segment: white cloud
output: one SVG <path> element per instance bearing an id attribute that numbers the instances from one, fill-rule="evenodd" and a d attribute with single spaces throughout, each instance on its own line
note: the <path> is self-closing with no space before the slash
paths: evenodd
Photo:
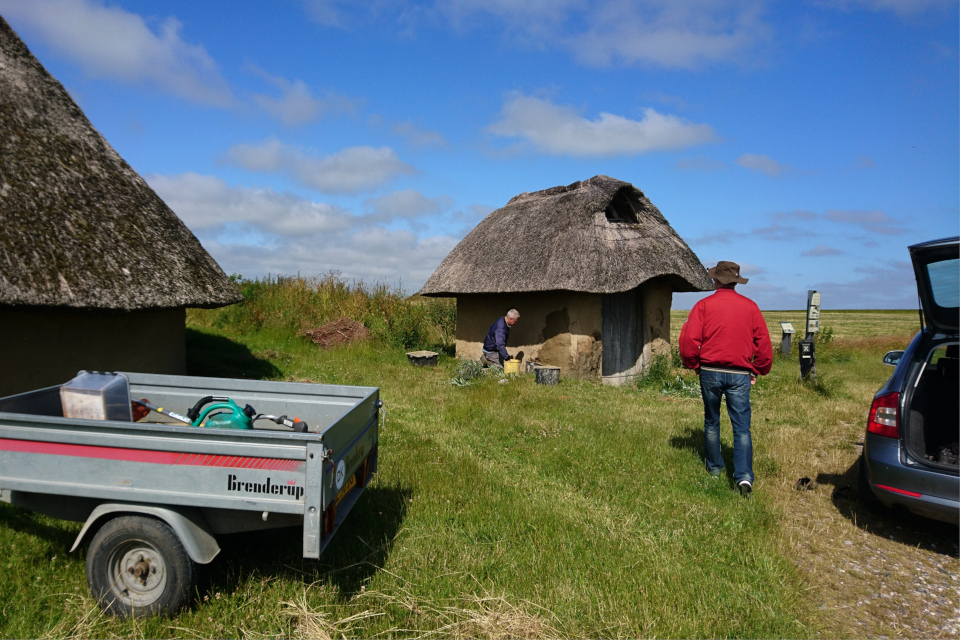
<path id="1" fill-rule="evenodd" d="M 453 204 L 453 200 L 445 195 L 434 198 L 429 198 L 416 190 L 408 189 L 409 190 L 398 191 L 372 199 L 365 200 L 364 204 L 370 209 L 370 213 L 363 217 L 372 221 L 383 222 L 399 219 L 410 220 L 432 214 L 437 214 L 450 208 Z"/>
<path id="2" fill-rule="evenodd" d="M 670 2 L 613 0 L 601 4 L 587 13 L 587 30 L 570 34 L 563 40 L 581 62 L 596 65 L 607 65 L 613 63 L 656 65 L 671 68 L 696 68 L 704 64 L 738 58 L 758 44 L 770 40 L 771 28 L 762 21 L 763 1 L 724 2 L 707 0 L 674 0 Z"/>
<path id="3" fill-rule="evenodd" d="M 304 0 L 303 5 L 306 12 L 310 19 L 323 26 L 334 27 L 343 27 L 343 16 L 337 0 Z"/>
<path id="4" fill-rule="evenodd" d="M 374 148 L 366 146 L 346 148 L 332 155 L 321 157 L 309 156 L 298 149 L 272 138 L 257 145 L 238 144 L 229 148 L 222 158 L 224 162 L 255 172 L 279 172 L 288 175 L 301 185 L 331 194 L 345 193 L 350 194 L 372 190 L 389 182 L 402 175 L 416 174 L 416 169 L 401 161 L 394 150 L 388 147 Z"/>
<path id="5" fill-rule="evenodd" d="M 903 17 L 924 13 L 930 10 L 939 10 L 956 6 L 955 0 L 822 0 L 819 4 L 834 8 L 848 11 L 858 9 L 863 9 L 877 11 L 891 11 Z"/>
<path id="6" fill-rule="evenodd" d="M 316 120 L 329 111 L 354 111 L 356 106 L 354 101 L 344 96 L 330 92 L 323 98 L 314 97 L 309 87 L 302 80 L 296 79 L 292 81 L 268 73 L 251 64 L 248 69 L 279 90 L 280 96 L 258 94 L 253 96 L 253 100 L 266 112 L 288 126 L 297 126 Z"/>
<path id="7" fill-rule="evenodd" d="M 322 26 L 342 28 L 376 19 L 392 24 L 399 33 L 409 34 L 417 23 L 448 26 L 458 33 L 489 28 L 490 22 L 499 23 L 506 39 L 520 46 L 542 49 L 555 48 L 566 50 L 582 63 L 593 66 L 615 64 L 655 66 L 690 69 L 732 60 L 753 62 L 761 57 L 748 55 L 773 39 L 773 29 L 762 16 L 768 0 L 572 0 L 435 0 L 431 2 L 385 2 L 381 0 L 302 0 L 307 17 Z"/>
<path id="8" fill-rule="evenodd" d="M 821 244 L 819 244 L 812 248 L 799 254 L 806 257 L 819 257 L 843 255 L 842 251 L 833 247 Z"/>
<path id="9" fill-rule="evenodd" d="M 460 238 L 443 235 L 422 238 L 408 230 L 385 229 L 382 224 L 396 220 L 399 216 L 414 217 L 449 207 L 451 203 L 447 197 L 427 198 L 416 192 L 403 191 L 370 201 L 375 212 L 390 212 L 392 216 L 355 215 L 336 206 L 266 189 L 230 186 L 215 176 L 188 173 L 177 175 L 149 175 L 147 181 L 193 232 L 227 273 L 238 273 L 250 278 L 276 274 L 322 275 L 336 270 L 346 278 L 403 286 L 409 292 L 416 292 Z"/>
<path id="10" fill-rule="evenodd" d="M 899 225 L 898 221 L 882 211 L 877 210 L 871 211 L 849 210 L 828 210 L 824 215 L 825 219 L 834 222 L 854 225 L 865 231 L 882 235 L 901 235 L 907 230 Z"/>
<path id="11" fill-rule="evenodd" d="M 568 19 L 570 11 L 578 11 L 586 7 L 584 0 L 442 0 L 435 3 L 438 11 L 457 29 L 464 30 L 477 23 L 477 14 L 486 14 L 500 20 L 506 29 L 517 36 L 528 37 L 558 35 L 563 25 Z"/>
<path id="12" fill-rule="evenodd" d="M 457 32 L 488 28 L 489 18 L 501 25 L 507 39 L 526 47 L 564 49 L 587 65 L 636 64 L 688 69 L 730 60 L 746 60 L 748 53 L 772 40 L 772 29 L 764 19 L 765 0 L 560 0 L 436 0 L 432 4 L 376 1 L 350 3 L 336 0 L 305 0 L 304 8 L 313 21 L 325 26 L 343 27 L 349 21 L 348 12 L 364 11 L 369 16 L 391 21 L 409 31 L 412 22 L 447 23 Z"/>
<path id="13" fill-rule="evenodd" d="M 247 187 L 231 187 L 222 180 L 213 176 L 187 173 L 178 175 L 152 175 L 147 177 L 149 184 L 192 231 L 198 232 L 214 229 L 226 224 L 245 223 L 270 234 L 297 236 L 347 230 L 357 223 L 356 217 L 334 205 L 313 202 L 290 194 L 281 194 L 269 189 L 259 189 Z"/>
<path id="14" fill-rule="evenodd" d="M 0 12 L 17 28 L 33 31 L 52 49 L 74 61 L 88 77 L 103 78 L 131 84 L 150 83 L 161 90 L 196 102 L 220 107 L 229 106 L 233 101 L 232 94 L 217 65 L 203 46 L 185 42 L 180 35 L 181 23 L 172 17 L 159 22 L 155 31 L 140 16 L 117 7 L 105 7 L 89 0 L 55 0 L 25 2 L 16 0 L 0 0 Z"/>
<path id="15" fill-rule="evenodd" d="M 773 241 L 794 241 L 799 237 L 813 237 L 819 234 L 809 228 L 790 225 L 785 225 L 778 222 L 765 227 L 756 228 L 750 231 L 751 235 L 758 236 L 766 240 Z"/>
<path id="16" fill-rule="evenodd" d="M 818 215 L 813 212 L 801 210 L 796 210 L 788 212 L 777 212 L 770 215 L 775 220 L 788 220 L 792 221 L 797 220 L 807 222 L 817 219 Z"/>
<path id="17" fill-rule="evenodd" d="M 859 276 L 856 280 L 845 282 L 826 281 L 817 283 L 809 288 L 821 291 L 826 308 L 863 309 L 915 308 L 917 292 L 914 273 L 910 262 L 896 261 L 878 266 L 869 265 L 855 268 L 851 271 Z"/>
<path id="18" fill-rule="evenodd" d="M 350 280 L 362 280 L 369 283 L 378 282 L 400 287 L 409 294 L 417 291 L 456 244 L 456 239 L 444 236 L 421 238 L 408 231 L 374 228 L 361 232 L 326 234 L 297 238 L 283 238 L 281 242 L 253 251 L 246 245 L 201 238 L 202 244 L 227 273 L 238 273 L 248 278 L 261 277 L 271 274 L 300 274 L 304 276 L 324 275 L 333 271 Z"/>
<path id="19" fill-rule="evenodd" d="M 779 163 L 766 155 L 752 154 L 747 153 L 740 156 L 736 161 L 737 164 L 745 168 L 755 171 L 760 172 L 772 177 L 776 177 L 795 170 L 792 165 Z"/>
<path id="20" fill-rule="evenodd" d="M 404 137 L 408 141 L 410 145 L 416 148 L 425 148 L 429 147 L 442 148 L 446 148 L 450 146 L 448 142 L 444 136 L 438 132 L 431 130 L 419 127 L 411 122 L 408 121 L 395 124 L 393 130 L 394 134 Z"/>
<path id="21" fill-rule="evenodd" d="M 703 124 L 692 124 L 674 116 L 663 115 L 650 108 L 645 109 L 642 120 L 633 120 L 617 115 L 602 112 L 596 120 L 585 119 L 572 107 L 555 105 L 549 101 L 531 97 L 518 96 L 506 103 L 500 114 L 501 119 L 487 128 L 495 135 L 525 139 L 538 151 L 555 155 L 598 156 L 632 155 L 657 151 L 675 150 L 712 142 L 718 139 L 710 126 Z"/>

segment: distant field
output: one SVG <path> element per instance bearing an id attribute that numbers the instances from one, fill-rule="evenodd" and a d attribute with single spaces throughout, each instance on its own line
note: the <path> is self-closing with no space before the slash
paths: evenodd
<path id="1" fill-rule="evenodd" d="M 917 310 L 826 310 L 821 313 L 821 330 L 832 328 L 834 339 L 855 340 L 893 336 L 903 336 L 909 340 L 920 328 Z M 782 335 L 780 322 L 791 322 L 798 335 L 804 331 L 806 310 L 764 310 L 763 314 L 768 326 L 773 344 L 779 345 Z M 689 310 L 671 310 L 671 340 L 675 344 L 682 325 L 689 314 Z"/>

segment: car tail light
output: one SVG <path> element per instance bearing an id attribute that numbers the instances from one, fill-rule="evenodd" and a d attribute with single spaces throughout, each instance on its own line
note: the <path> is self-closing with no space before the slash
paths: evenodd
<path id="1" fill-rule="evenodd" d="M 898 410 L 900 394 L 896 391 L 876 397 L 872 404 L 868 419 L 867 432 L 892 438 L 899 438 L 898 419 Z"/>

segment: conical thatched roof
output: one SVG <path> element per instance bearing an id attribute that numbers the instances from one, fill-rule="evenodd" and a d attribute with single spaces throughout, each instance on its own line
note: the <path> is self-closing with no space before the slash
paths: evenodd
<path id="1" fill-rule="evenodd" d="M 44 69 L 2 17 L 0 17 L 0 305 L 28 305 L 130 310 L 169 307 L 218 307 L 242 300 L 237 289 L 185 225 L 94 128 L 61 85 Z"/>
<path id="2" fill-rule="evenodd" d="M 474 293 L 496 293 L 562 290 L 597 293 L 614 293 L 631 290 L 653 277 L 666 276 L 676 292 L 712 291 L 713 285 L 699 259 L 640 190 L 628 183 L 600 175 L 583 182 L 516 196 L 504 207 L 491 213 L 453 249 L 425 284 L 420 294 L 438 296 Z"/>

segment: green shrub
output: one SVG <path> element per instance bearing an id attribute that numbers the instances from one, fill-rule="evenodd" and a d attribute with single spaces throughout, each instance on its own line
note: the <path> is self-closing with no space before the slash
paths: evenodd
<path id="1" fill-rule="evenodd" d="M 699 383 L 692 381 L 688 381 L 676 370 L 682 366 L 678 350 L 673 348 L 670 355 L 662 354 L 655 356 L 645 374 L 637 380 L 637 389 L 642 390 L 649 390 L 656 391 L 663 395 L 668 395 L 682 397 L 700 397 Z"/>
<path id="2" fill-rule="evenodd" d="M 463 387 L 468 386 L 478 379 L 486 375 L 487 372 L 477 360 L 465 359 L 460 362 L 453 378 L 451 378 L 450 383 L 456 386 Z"/>

